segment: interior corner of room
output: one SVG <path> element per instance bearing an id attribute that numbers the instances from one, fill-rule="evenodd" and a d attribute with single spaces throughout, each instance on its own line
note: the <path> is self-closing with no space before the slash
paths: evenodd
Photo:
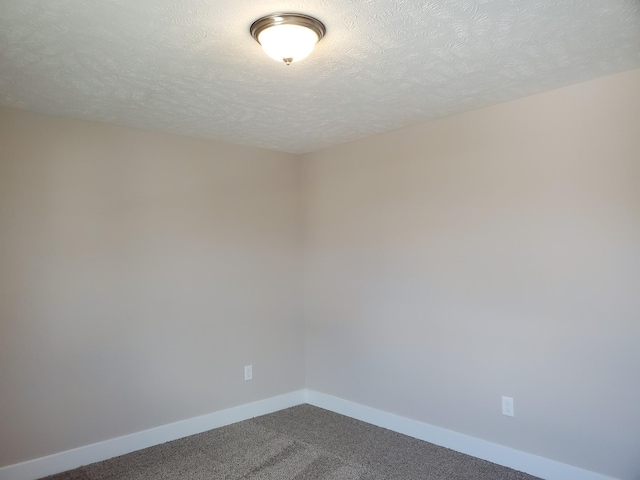
<path id="1" fill-rule="evenodd" d="M 242 132 L 229 130 L 229 141 L 92 119 L 42 110 L 29 112 L 5 99 L 0 112 L 0 480 L 35 478 L 296 405 L 307 403 L 548 479 L 639 479 L 640 465 L 640 69 L 636 68 L 542 92 L 365 135 L 344 137 L 328 146 L 312 132 L 304 145 L 281 131 L 282 149 L 269 144 L 271 126 L 263 119 L 265 137 L 241 145 Z M 276 78 L 258 52 L 267 83 Z M 282 65 L 317 88 L 323 83 Z M 230 121 L 250 117 L 247 107 Z M 325 49 L 333 43 L 329 21 Z"/>

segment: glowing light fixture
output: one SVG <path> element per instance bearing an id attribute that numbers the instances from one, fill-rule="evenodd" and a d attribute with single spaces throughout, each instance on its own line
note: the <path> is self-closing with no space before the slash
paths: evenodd
<path id="1" fill-rule="evenodd" d="M 253 37 L 263 48 L 267 55 L 278 61 L 284 61 L 287 65 L 305 58 L 311 53 L 317 42 L 322 39 L 326 31 L 325 27 L 319 20 L 303 14 L 293 13 L 277 13 L 260 18 L 251 25 L 250 32 Z"/>

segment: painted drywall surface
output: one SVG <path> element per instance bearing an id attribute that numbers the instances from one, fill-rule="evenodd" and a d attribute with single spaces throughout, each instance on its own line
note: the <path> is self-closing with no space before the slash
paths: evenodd
<path id="1" fill-rule="evenodd" d="M 94 123 L 42 116 L 13 110 L 0 111 L 0 467 L 298 389 L 304 386 L 301 268 L 300 162 L 290 155 L 177 136 L 150 133 Z M 243 381 L 243 365 L 254 364 L 254 380 Z"/>
<path id="2" fill-rule="evenodd" d="M 0 57 L 0 105 L 158 130 L 194 135 L 292 152 L 306 152 L 429 119 L 509 100 L 640 66 L 640 3 L 636 0 L 492 0 L 374 0 L 259 0 L 187 0 L 166 2 L 155 0 L 114 0 L 81 4 L 67 0 L 28 1 L 3 0 L 0 21 L 2 53 Z M 328 33 L 307 59 L 290 68 L 267 57 L 249 33 L 250 24 L 263 15 L 288 9 L 315 16 L 325 23 Z"/>
<path id="3" fill-rule="evenodd" d="M 630 72 L 354 142 L 304 156 L 306 191 L 305 299 L 307 386 L 319 391 L 615 477 L 635 480 L 640 474 L 640 194 L 640 70 Z M 515 397 L 515 418 L 501 416 L 500 395 Z"/>

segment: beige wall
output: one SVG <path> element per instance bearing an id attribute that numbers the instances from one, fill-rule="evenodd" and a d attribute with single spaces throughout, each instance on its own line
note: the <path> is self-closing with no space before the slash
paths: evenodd
<path id="1" fill-rule="evenodd" d="M 306 322 L 307 387 L 584 468 L 627 479 L 636 478 L 640 468 L 640 211 L 640 70 L 635 71 L 339 146 L 301 157 L 194 139 L 0 109 L 0 467 L 301 388 L 304 384 L 303 299 Z M 516 418 L 500 416 L 500 395 L 515 396 Z M 254 363 L 254 381 L 243 382 L 242 365 Z M 302 286 L 302 226 L 306 232 L 304 290 Z"/>
<path id="2" fill-rule="evenodd" d="M 157 134 L 94 123 L 43 116 L 11 110 L 0 110 L 0 466 L 14 463 L 302 388 L 304 384 L 301 267 L 300 163 L 294 156 L 177 136 Z M 254 364 L 254 381 L 243 382 L 243 365 Z"/>
<path id="3" fill-rule="evenodd" d="M 305 314 L 307 329 L 307 386 L 313 389 L 573 465 L 627 479 L 637 479 L 640 467 L 640 70 L 635 71 L 331 148 L 305 156 L 307 200 L 305 267 Z M 516 418 L 503 417 L 500 412 L 500 395 L 514 396 Z"/>

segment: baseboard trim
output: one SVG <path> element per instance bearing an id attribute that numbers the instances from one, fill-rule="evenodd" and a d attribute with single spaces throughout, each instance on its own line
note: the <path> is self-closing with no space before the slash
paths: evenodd
<path id="1" fill-rule="evenodd" d="M 16 464 L 0 468 L 0 480 L 33 480 L 124 454 L 223 426 L 305 403 L 306 391 L 300 390 L 281 395 L 173 423 L 66 451 Z"/>
<path id="2" fill-rule="evenodd" d="M 0 480 L 33 480 L 156 445 L 298 405 L 306 403 L 384 428 L 432 443 L 548 480 L 617 480 L 610 477 L 442 428 L 308 389 L 304 389 L 173 423 L 24 462 L 0 468 Z"/>
<path id="3" fill-rule="evenodd" d="M 548 480 L 616 480 L 611 477 L 572 466 L 473 437 L 383 411 L 308 389 L 306 393 L 306 403 L 384 428 L 501 465 Z"/>

